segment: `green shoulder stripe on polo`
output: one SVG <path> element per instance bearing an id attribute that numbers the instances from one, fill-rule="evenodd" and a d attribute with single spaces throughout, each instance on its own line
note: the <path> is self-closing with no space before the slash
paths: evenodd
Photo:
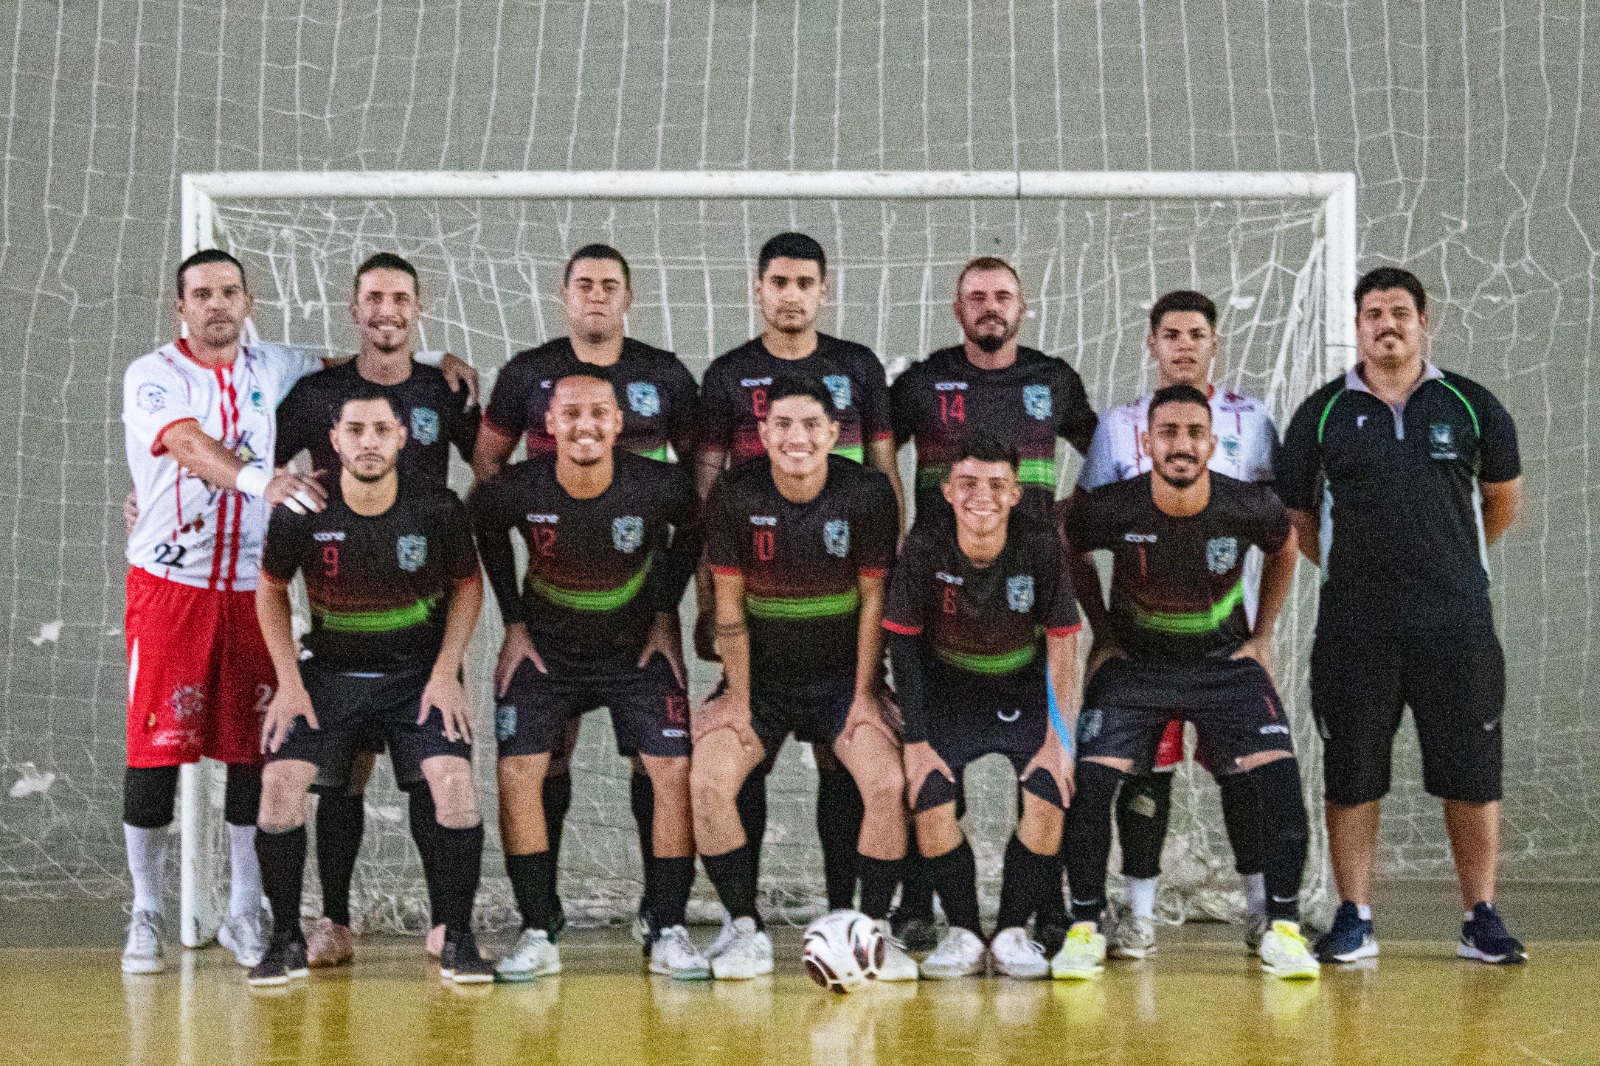
<path id="1" fill-rule="evenodd" d="M 395 631 L 427 623 L 439 597 L 434 596 L 400 607 L 381 611 L 359 612 L 342 612 L 314 608 L 314 612 L 322 627 L 330 632 L 347 633 L 378 633 Z"/>
<path id="2" fill-rule="evenodd" d="M 974 654 L 962 653 L 935 648 L 937 657 L 952 666 L 974 673 L 989 675 L 996 675 L 1012 673 L 1030 664 L 1037 656 L 1037 643 L 1031 643 L 1010 652 L 994 654 Z"/>
<path id="3" fill-rule="evenodd" d="M 600 613 L 618 610 L 633 600 L 642 589 L 653 562 L 653 554 L 646 556 L 643 566 L 623 585 L 612 589 L 579 591 L 563 589 L 530 575 L 530 588 L 552 605 L 583 612 Z"/>
<path id="4" fill-rule="evenodd" d="M 859 464 L 864 464 L 864 446 L 860 444 L 853 445 L 839 445 L 832 451 L 835 454 Z"/>
<path id="5" fill-rule="evenodd" d="M 1018 478 L 1022 483 L 1044 485 L 1054 488 L 1056 480 L 1056 464 L 1054 459 L 1022 459 L 1019 465 Z"/>
<path id="6" fill-rule="evenodd" d="M 860 596 L 858 587 L 853 587 L 844 592 L 806 597 L 763 597 L 746 594 L 744 602 L 747 613 L 754 617 L 771 620 L 792 620 L 830 617 L 848 614 L 859 610 Z"/>
<path id="7" fill-rule="evenodd" d="M 1195 635 L 1211 632 L 1219 628 L 1244 600 L 1244 588 L 1242 579 L 1224 595 L 1220 601 L 1207 610 L 1189 613 L 1146 612 L 1134 605 L 1133 612 L 1135 622 L 1142 627 L 1164 633 L 1178 635 Z"/>
<path id="8" fill-rule="evenodd" d="M 1481 438 L 1481 428 L 1479 419 L 1473 406 L 1461 391 L 1443 377 L 1436 379 L 1454 394 L 1463 404 L 1466 408 L 1473 424 L 1475 435 Z"/>
<path id="9" fill-rule="evenodd" d="M 655 448 L 638 453 L 643 457 L 663 462 L 670 461 L 668 446 L 664 444 Z"/>
<path id="10" fill-rule="evenodd" d="M 1317 440 L 1319 447 L 1323 442 L 1324 433 L 1326 423 L 1337 400 L 1345 394 L 1347 390 L 1341 386 L 1329 400 L 1325 406 L 1318 421 Z"/>

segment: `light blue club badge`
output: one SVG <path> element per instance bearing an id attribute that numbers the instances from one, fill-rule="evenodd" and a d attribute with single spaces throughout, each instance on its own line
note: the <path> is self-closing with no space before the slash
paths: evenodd
<path id="1" fill-rule="evenodd" d="M 1206 546 L 1207 564 L 1210 571 L 1218 575 L 1228 573 L 1237 565 L 1239 555 L 1237 539 L 1231 536 L 1211 538 Z"/>
<path id="2" fill-rule="evenodd" d="M 644 526 L 641 516 L 618 516 L 613 519 L 613 543 L 616 550 L 625 553 L 634 553 L 643 542 Z"/>
<path id="3" fill-rule="evenodd" d="M 397 538 L 397 563 L 404 572 L 413 573 L 418 571 L 426 564 L 427 554 L 427 539 L 425 535 L 408 534 Z"/>
<path id="4" fill-rule="evenodd" d="M 823 528 L 823 537 L 825 549 L 829 555 L 840 558 L 844 558 L 848 555 L 850 546 L 850 528 L 848 520 L 836 519 L 826 522 Z"/>
<path id="5" fill-rule="evenodd" d="M 837 410 L 843 410 L 849 407 L 852 401 L 852 386 L 851 379 L 845 375 L 828 375 L 823 377 L 823 383 L 830 393 Z"/>
<path id="6" fill-rule="evenodd" d="M 1034 582 L 1032 574 L 1008 577 L 1006 584 L 1007 603 L 1010 609 L 1017 612 L 1025 612 L 1030 611 L 1034 603 Z"/>
<path id="7" fill-rule="evenodd" d="M 1052 394 L 1049 386 L 1043 385 L 1025 385 L 1023 389 L 1023 403 L 1025 412 L 1032 418 L 1042 421 L 1050 419 L 1053 412 Z"/>
<path id="8" fill-rule="evenodd" d="M 439 438 L 439 418 L 437 412 L 430 408 L 421 406 L 412 408 L 410 416 L 410 435 L 415 442 L 425 446 L 435 444 Z"/>
<path id="9" fill-rule="evenodd" d="M 496 735 L 499 741 L 503 742 L 509 740 L 516 732 L 518 715 L 516 706 L 512 704 L 503 704 L 497 706 L 495 710 L 495 721 Z"/>
<path id="10" fill-rule="evenodd" d="M 629 382 L 626 388 L 627 397 L 630 409 L 643 418 L 653 417 L 660 413 L 661 405 L 659 393 L 655 385 L 649 382 Z"/>

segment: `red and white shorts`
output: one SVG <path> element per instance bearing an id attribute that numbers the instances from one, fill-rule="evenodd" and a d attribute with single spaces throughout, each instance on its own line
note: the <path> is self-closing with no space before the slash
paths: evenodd
<path id="1" fill-rule="evenodd" d="M 135 566 L 127 575 L 125 628 L 128 663 L 127 766 L 141 768 L 173 766 L 197 761 L 202 755 L 230 764 L 261 764 L 260 726 L 275 687 L 275 674 L 257 623 L 254 592 L 204 589 L 158 578 Z"/>

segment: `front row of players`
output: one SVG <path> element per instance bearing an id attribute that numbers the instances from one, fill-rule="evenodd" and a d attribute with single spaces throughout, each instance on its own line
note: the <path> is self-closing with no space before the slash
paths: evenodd
<path id="1" fill-rule="evenodd" d="M 543 810 L 544 776 L 573 716 L 609 706 L 622 754 L 642 759 L 655 799 L 644 900 L 651 971 L 679 978 L 743 979 L 772 972 L 772 949 L 756 905 L 759 841 L 747 838 L 740 793 L 791 733 L 828 744 L 858 785 L 864 811 L 856 847 L 861 909 L 887 943 L 878 979 L 955 978 L 993 967 L 1011 977 L 1091 978 L 1103 968 L 1106 871 L 1113 804 L 1123 777 L 1148 771 L 1173 718 L 1195 723 L 1207 767 L 1245 787 L 1244 831 L 1262 840 L 1270 927 L 1259 950 L 1268 973 L 1313 978 L 1318 968 L 1295 922 L 1308 827 L 1286 719 L 1263 660 L 1296 557 L 1289 516 L 1272 491 L 1208 471 L 1214 441 L 1207 395 L 1187 384 L 1158 389 L 1147 412 L 1152 472 L 1073 499 L 1061 519 L 1069 553 L 1114 552 L 1111 600 L 1080 718 L 1077 676 L 1078 612 L 1065 549 L 1048 520 L 1023 510 L 1017 451 L 984 432 L 970 434 L 943 477 L 944 508 L 926 508 L 898 556 L 896 495 L 883 474 L 831 454 L 840 431 L 830 393 L 808 380 L 774 381 L 759 436 L 767 454 L 724 475 L 698 515 L 693 488 L 678 468 L 615 449 L 623 414 L 605 372 L 580 369 L 556 381 L 547 418 L 556 453 L 518 465 L 479 487 L 467 509 L 446 490 L 399 472 L 406 422 L 380 388 L 352 388 L 330 434 L 342 469 L 323 513 L 273 512 L 257 609 L 280 686 L 269 708 L 257 853 L 273 914 L 298 915 L 306 851 L 305 798 L 313 785 L 339 790 L 355 754 L 383 735 L 401 785 L 431 798 L 432 824 L 414 826 L 437 919 L 446 930 L 440 971 L 457 982 L 530 979 L 559 972 L 554 859 Z M 469 928 L 484 836 L 470 769 L 472 730 L 459 672 L 482 600 L 478 550 L 507 627 L 495 675 L 500 831 L 522 929 L 512 949 L 491 968 Z M 997 931 L 988 939 L 980 928 L 974 856 L 958 822 L 965 766 L 996 752 L 1016 768 L 1022 813 L 1005 853 Z M 712 568 L 723 682 L 690 721 L 677 608 L 703 550 Z M 908 846 L 918 848 L 950 929 L 919 967 L 890 936 L 888 915 Z M 683 920 L 698 854 L 730 920 L 704 954 L 691 942 Z M 299 922 L 277 924 L 252 984 L 281 983 L 308 971 Z M 1062 850 L 1070 872 L 1072 925 L 1053 961 L 1026 930 L 1059 910 Z M 296 572 L 304 574 L 313 616 L 306 661 L 298 660 L 286 589 Z M 1245 560 L 1252 546 L 1267 556 L 1253 629 L 1244 610 Z M 511 530 L 527 547 L 527 571 L 518 582 Z M 898 694 L 884 685 L 885 638 Z"/>

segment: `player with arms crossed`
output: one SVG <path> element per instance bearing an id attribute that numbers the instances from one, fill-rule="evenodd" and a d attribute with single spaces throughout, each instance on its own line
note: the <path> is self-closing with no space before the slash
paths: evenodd
<path id="1" fill-rule="evenodd" d="M 357 357 L 301 379 L 279 406 L 275 463 L 283 467 L 304 450 L 310 453 L 313 470 L 332 478 L 341 466 L 331 435 L 341 404 L 362 382 L 376 385 L 405 416 L 408 430 L 400 457 L 402 476 L 421 478 L 442 488 L 447 484 L 451 446 L 470 463 L 479 423 L 479 412 L 470 394 L 454 390 L 440 369 L 415 360 L 412 333 L 421 312 L 420 280 L 414 266 L 400 256 L 382 251 L 367 258 L 357 269 L 349 311 L 360 337 Z M 349 908 L 350 885 L 364 832 L 365 792 L 377 751 L 359 750 L 343 791 L 318 787 L 315 841 L 324 915 L 311 934 L 307 953 L 311 967 L 346 964 L 354 957 Z M 429 833 L 435 821 L 430 789 L 410 790 L 410 826 L 415 839 Z M 431 954 L 438 955 L 443 942 L 444 925 L 435 924 L 427 942 Z M 434 871 L 425 865 L 431 900 L 436 896 Z M 381 731 L 368 738 L 381 749 Z M 419 848 L 426 858 L 432 849 Z"/>
<path id="2" fill-rule="evenodd" d="M 1022 813 L 1005 853 L 997 932 L 988 950 L 1002 975 L 1039 979 L 1050 975 L 1048 959 L 1024 928 L 1051 896 L 1060 897 L 1059 861 L 1063 808 L 1071 797 L 1072 759 L 1063 741 L 1076 718 L 1078 612 L 1057 537 L 1049 522 L 1013 510 L 1021 496 L 1016 451 L 984 431 L 969 434 L 947 471 L 943 494 L 955 514 L 933 510 L 919 516 L 893 573 L 884 620 L 904 723 L 904 760 L 919 846 L 951 927 L 941 943 L 920 965 L 924 978 L 950 978 L 980 973 L 986 952 L 979 922 L 975 859 L 956 815 L 957 786 L 970 762 L 989 754 L 1001 753 L 1011 761 L 1022 791 Z M 1052 722 L 1051 695 L 1060 721 Z"/>
<path id="3" fill-rule="evenodd" d="M 1286 978 L 1315 978 L 1319 968 L 1298 928 L 1298 900 L 1307 848 L 1307 819 L 1288 721 L 1266 665 L 1274 625 L 1289 588 L 1297 558 L 1288 513 L 1268 486 L 1241 482 L 1207 469 L 1216 445 L 1209 397 L 1194 386 L 1179 384 L 1157 390 L 1151 398 L 1143 446 L 1151 456 L 1153 472 L 1102 487 L 1077 499 L 1064 518 L 1068 551 L 1086 554 L 1098 548 L 1113 552 L 1110 611 L 1101 613 L 1114 651 L 1088 677 L 1077 732 L 1077 790 L 1066 832 L 1065 852 L 1074 923 L 1051 968 L 1057 978 L 1090 978 L 1102 971 L 1107 942 L 1098 929 L 1106 907 L 1105 884 L 1114 797 L 1126 776 L 1147 772 L 1170 720 L 1187 720 L 1196 724 L 1206 765 L 1219 775 L 1236 774 L 1256 798 L 1248 831 L 1261 838 L 1270 927 L 1258 948 L 1267 973 Z M 1244 611 L 1244 556 L 1253 545 L 1266 555 L 1254 627 Z M 1097 581 L 1078 590 L 1082 602 L 1101 595 Z"/>
<path id="4" fill-rule="evenodd" d="M 1523 491 L 1515 425 L 1507 410 L 1482 385 L 1432 364 L 1423 354 L 1428 327 L 1426 292 L 1413 273 L 1382 267 L 1361 277 L 1355 290 L 1359 363 L 1304 401 L 1291 421 L 1278 468 L 1278 483 L 1300 533 L 1302 551 L 1324 571 L 1311 664 L 1312 708 L 1323 740 L 1326 816 L 1334 876 L 1341 900 L 1332 929 L 1317 942 L 1325 962 L 1347 962 L 1378 954 L 1371 909 L 1381 799 L 1389 789 L 1391 747 L 1405 705 L 1411 708 L 1421 745 L 1424 789 L 1441 800 L 1466 912 L 1457 953 L 1487 963 L 1522 963 L 1527 951 L 1507 931 L 1493 903 L 1499 849 L 1505 685 L 1503 652 L 1492 625 L 1487 552 L 1513 522 Z"/>
<path id="5" fill-rule="evenodd" d="M 557 379 L 545 418 L 557 446 L 554 456 L 535 456 L 478 487 L 472 499 L 485 565 L 507 628 L 496 671 L 500 821 L 507 871 L 522 921 L 520 939 L 495 968 L 500 980 L 524 981 L 559 972 L 561 959 L 549 933 L 556 912 L 554 854 L 542 805 L 546 770 L 572 719 L 599 706 L 609 706 L 620 750 L 638 754 L 652 783 L 654 800 L 644 913 L 650 923 L 646 942 L 650 971 L 681 979 L 709 977 L 709 965 L 687 937 L 684 912 L 695 871 L 689 787 L 691 741 L 678 608 L 701 548 L 694 525 L 697 500 L 683 469 L 615 448 L 625 422 L 615 390 L 602 369 L 577 369 Z M 510 530 L 518 530 L 528 549 L 528 568 L 519 592 Z"/>
<path id="6" fill-rule="evenodd" d="M 1192 385 L 1208 395 L 1218 444 L 1208 464 L 1211 470 L 1241 481 L 1270 482 L 1278 435 L 1264 404 L 1211 383 L 1218 347 L 1216 305 L 1206 296 L 1188 289 L 1163 294 L 1150 309 L 1147 346 L 1157 366 L 1157 389 L 1179 384 Z M 1162 738 L 1151 773 L 1127 780 L 1117 795 L 1116 820 L 1126 895 L 1126 912 L 1118 916 L 1108 932 L 1110 955 L 1138 959 L 1154 950 L 1154 912 L 1161 854 L 1169 823 L 1173 774 L 1184 757 L 1184 723 L 1173 721 Z M 1098 424 L 1073 496 L 1151 471 L 1152 463 L 1144 444 L 1150 395 L 1107 412 Z M 1253 952 L 1268 927 L 1259 839 L 1243 827 L 1253 825 L 1250 807 L 1256 799 L 1237 773 L 1218 776 L 1224 820 L 1246 903 L 1246 940 Z M 1085 599 L 1085 613 L 1098 640 L 1090 655 L 1090 671 L 1112 653 L 1102 600 L 1091 595 Z M 1245 599 L 1247 618 L 1253 622 L 1260 576 L 1260 552 L 1252 550 L 1246 558 Z M 1093 564 L 1075 555 L 1074 581 L 1099 582 Z"/>
<path id="7" fill-rule="evenodd" d="M 770 387 L 760 433 L 769 458 L 751 460 L 723 475 L 706 507 L 707 553 L 715 579 L 717 639 L 725 671 L 721 686 L 695 714 L 692 784 L 696 842 L 706 870 L 733 923 L 724 948 L 711 959 L 717 979 L 744 979 L 772 972 L 771 945 L 758 914 L 755 854 L 762 844 L 741 825 L 736 801 L 748 777 L 779 750 L 791 731 L 830 745 L 858 788 L 865 808 L 854 864 L 862 884 L 860 909 L 888 936 L 887 918 L 907 842 L 900 744 L 886 718 L 882 681 L 884 581 L 894 558 L 899 529 L 892 485 L 881 473 L 833 454 L 840 430 L 832 393 L 814 380 L 779 378 Z M 879 979 L 915 980 L 916 964 L 890 941 Z"/>
<path id="8" fill-rule="evenodd" d="M 471 927 L 484 835 L 471 768 L 471 716 L 460 676 L 462 661 L 482 605 L 482 581 L 465 506 L 443 486 L 397 469 L 407 433 L 400 410 L 380 386 L 364 382 L 351 386 L 331 433 L 342 468 L 327 510 L 306 516 L 278 507 L 269 526 L 256 600 L 261 629 L 279 682 L 263 725 L 262 744 L 268 753 L 256 846 L 275 923 L 268 952 L 248 977 L 252 985 L 282 984 L 307 972 L 306 944 L 299 919 L 306 850 L 305 811 L 308 790 L 319 777 L 339 788 L 368 732 L 382 730 L 401 789 L 429 789 L 436 823 L 416 840 L 436 878 L 437 906 L 446 928 L 440 974 L 461 984 L 492 980 L 492 970 L 477 950 Z M 303 573 L 312 617 L 304 662 L 294 636 L 287 585 Z"/>

